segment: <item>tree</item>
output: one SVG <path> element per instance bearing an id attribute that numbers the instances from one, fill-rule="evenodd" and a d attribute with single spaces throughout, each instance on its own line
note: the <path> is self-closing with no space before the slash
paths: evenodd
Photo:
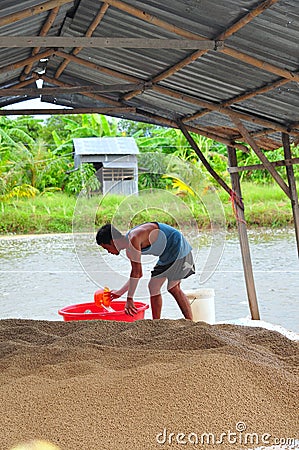
<path id="1" fill-rule="evenodd" d="M 116 136 L 118 132 L 117 127 L 117 123 L 115 119 L 108 120 L 106 116 L 98 114 L 83 114 L 79 115 L 53 116 L 46 121 L 43 135 L 46 140 L 53 151 L 58 154 L 71 154 L 73 151 L 73 138 L 93 137 Z"/>
<path id="2" fill-rule="evenodd" d="M 130 120 L 124 119 L 122 119 L 118 121 L 118 129 L 122 136 L 139 136 L 150 137 L 154 135 L 156 131 L 163 130 L 163 127 L 156 125 L 142 122 L 138 122 Z"/>

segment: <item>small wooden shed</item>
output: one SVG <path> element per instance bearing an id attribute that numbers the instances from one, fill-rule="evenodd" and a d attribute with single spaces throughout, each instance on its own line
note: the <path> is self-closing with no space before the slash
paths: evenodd
<path id="1" fill-rule="evenodd" d="M 79 168 L 82 163 L 92 163 L 97 171 L 96 175 L 101 184 L 102 195 L 108 193 L 127 195 L 138 193 L 138 172 L 137 155 L 139 151 L 134 138 L 128 137 L 105 137 L 101 138 L 93 137 L 88 138 L 77 138 L 73 139 L 74 145 L 74 159 L 75 169 Z"/>

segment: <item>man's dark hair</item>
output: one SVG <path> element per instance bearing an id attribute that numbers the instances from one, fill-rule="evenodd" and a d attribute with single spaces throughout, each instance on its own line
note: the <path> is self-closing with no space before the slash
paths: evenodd
<path id="1" fill-rule="evenodd" d="M 108 223 L 100 228 L 97 233 L 96 237 L 96 241 L 98 245 L 106 244 L 110 244 L 112 240 L 118 239 L 122 237 L 123 237 L 122 233 L 113 226 L 112 224 Z"/>

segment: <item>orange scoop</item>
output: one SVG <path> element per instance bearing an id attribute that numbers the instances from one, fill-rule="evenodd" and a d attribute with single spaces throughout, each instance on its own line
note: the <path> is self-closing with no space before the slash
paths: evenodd
<path id="1" fill-rule="evenodd" d="M 108 287 L 104 287 L 104 289 L 100 289 L 95 292 L 94 295 L 94 301 L 97 307 L 104 306 L 109 307 L 109 306 L 111 302 L 111 293 L 109 288 Z"/>

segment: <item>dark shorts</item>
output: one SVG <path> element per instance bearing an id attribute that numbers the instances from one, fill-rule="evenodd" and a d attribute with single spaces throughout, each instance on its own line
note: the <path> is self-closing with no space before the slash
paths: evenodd
<path id="1" fill-rule="evenodd" d="M 166 278 L 170 281 L 180 280 L 186 278 L 195 273 L 195 269 L 193 257 L 191 252 L 184 257 L 173 262 L 169 264 L 165 265 L 156 264 L 151 273 L 151 277 L 160 278 Z"/>

